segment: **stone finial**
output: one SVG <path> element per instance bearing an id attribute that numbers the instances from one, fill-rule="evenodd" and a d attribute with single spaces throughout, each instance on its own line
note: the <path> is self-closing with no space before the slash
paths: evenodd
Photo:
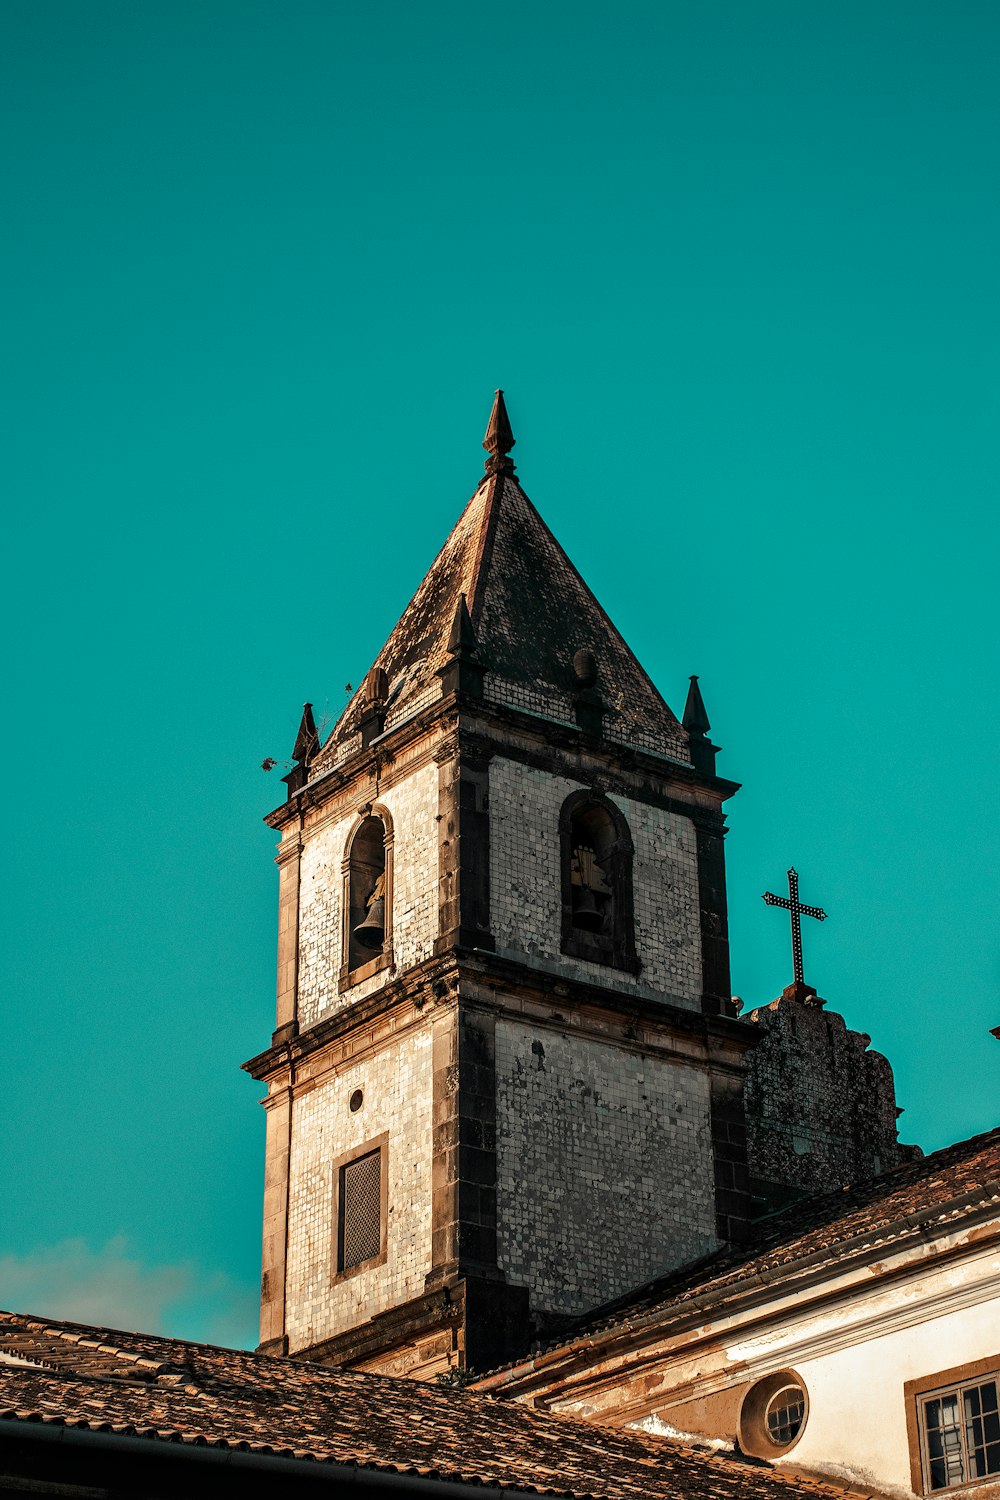
<path id="1" fill-rule="evenodd" d="M 515 465 L 508 455 L 515 444 L 515 440 L 511 427 L 504 400 L 503 389 L 497 389 L 491 414 L 482 446 L 490 454 L 485 463 L 486 473 L 514 474 Z"/>
<path id="2" fill-rule="evenodd" d="M 598 679 L 598 663 L 593 651 L 585 647 L 576 651 L 573 658 L 575 685 L 573 696 L 574 715 L 578 726 L 588 734 L 599 737 L 603 731 L 604 700 L 596 686 Z"/>
<path id="3" fill-rule="evenodd" d="M 373 666 L 366 675 L 362 685 L 362 700 L 367 705 L 382 704 L 388 695 L 389 683 L 387 674 L 384 668 L 380 666 Z"/>
<path id="4" fill-rule="evenodd" d="M 692 673 L 686 702 L 682 718 L 682 726 L 688 731 L 691 759 L 697 770 L 715 775 L 715 759 L 719 749 L 707 737 L 711 727 L 700 689 L 698 675 Z"/>
<path id="5" fill-rule="evenodd" d="M 307 767 L 319 751 L 319 738 L 313 714 L 313 705 L 307 701 L 303 706 L 303 711 L 292 755 L 294 760 Z"/>
<path id="6" fill-rule="evenodd" d="M 586 648 L 582 648 L 574 654 L 573 663 L 574 673 L 579 685 L 584 688 L 592 688 L 596 685 L 598 673 L 596 658 L 593 652 Z"/>
<path id="7" fill-rule="evenodd" d="M 459 596 L 452 624 L 448 644 L 448 653 L 453 656 L 474 655 L 477 651 L 477 640 L 469 611 L 465 594 Z"/>
<path id="8" fill-rule="evenodd" d="M 443 696 L 456 692 L 470 698 L 482 698 L 484 666 L 479 658 L 478 643 L 465 596 L 461 594 L 457 601 L 447 645 L 447 657 L 436 673 L 441 679 Z"/>
<path id="9" fill-rule="evenodd" d="M 699 686 L 698 674 L 691 674 L 690 684 L 681 724 L 692 734 L 705 735 L 712 729 Z"/>
<path id="10" fill-rule="evenodd" d="M 296 763 L 288 774 L 283 779 L 288 787 L 288 796 L 292 797 L 308 780 L 308 769 L 318 753 L 320 747 L 318 731 L 313 716 L 312 703 L 306 702 L 303 706 L 303 710 L 297 735 L 291 757 Z"/>
<path id="11" fill-rule="evenodd" d="M 356 727 L 360 730 L 362 748 L 367 748 L 373 740 L 384 732 L 386 716 L 386 701 L 389 690 L 389 681 L 386 671 L 380 666 L 376 665 L 371 668 L 364 679 L 361 690 L 361 708 Z"/>

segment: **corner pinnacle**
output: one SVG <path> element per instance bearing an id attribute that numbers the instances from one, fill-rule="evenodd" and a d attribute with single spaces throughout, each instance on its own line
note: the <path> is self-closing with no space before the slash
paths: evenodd
<path id="1" fill-rule="evenodd" d="M 319 738 L 312 711 L 312 704 L 307 702 L 303 707 L 303 712 L 292 755 L 293 760 L 302 765 L 308 766 L 319 750 Z"/>
<path id="2" fill-rule="evenodd" d="M 690 685 L 681 723 L 688 734 L 691 760 L 696 770 L 715 776 L 715 761 L 718 749 L 707 736 L 711 727 L 696 675 L 690 675 Z"/>
<path id="3" fill-rule="evenodd" d="M 288 788 L 287 798 L 291 799 L 308 782 L 310 765 L 320 750 L 319 736 L 313 715 L 311 702 L 304 704 L 298 732 L 292 754 L 294 764 L 288 774 L 282 778 Z"/>
<path id="4" fill-rule="evenodd" d="M 475 656 L 477 652 L 477 640 L 469 612 L 466 597 L 463 592 L 458 599 L 448 642 L 448 653 L 453 656 Z"/>
<path id="5" fill-rule="evenodd" d="M 691 675 L 689 689 L 682 719 L 682 726 L 691 733 L 699 735 L 706 735 L 711 728 L 706 709 L 698 683 L 698 675 Z"/>
<path id="6" fill-rule="evenodd" d="M 515 466 L 509 456 L 509 452 L 515 445 L 515 439 L 511 427 L 504 400 L 503 389 L 496 389 L 493 407 L 484 440 L 482 445 L 490 455 L 485 464 L 486 473 L 496 473 L 513 474 Z"/>

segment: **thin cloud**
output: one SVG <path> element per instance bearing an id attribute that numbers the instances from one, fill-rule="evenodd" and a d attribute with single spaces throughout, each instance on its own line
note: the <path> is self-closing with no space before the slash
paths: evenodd
<path id="1" fill-rule="evenodd" d="M 222 1272 L 206 1272 L 192 1260 L 172 1265 L 147 1265 L 132 1252 L 125 1236 L 115 1236 L 96 1249 L 80 1237 L 36 1248 L 25 1255 L 0 1255 L 0 1304 L 8 1309 L 68 1320 L 213 1342 L 233 1347 L 252 1347 L 255 1342 L 256 1288 L 235 1283 Z"/>

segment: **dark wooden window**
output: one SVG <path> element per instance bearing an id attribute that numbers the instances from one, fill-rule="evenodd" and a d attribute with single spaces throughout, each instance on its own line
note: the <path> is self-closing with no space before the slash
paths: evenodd
<path id="1" fill-rule="evenodd" d="M 996 1377 L 936 1391 L 919 1399 L 919 1419 L 925 1493 L 969 1484 L 1000 1474 L 1000 1410 L 998 1406 L 998 1381 Z"/>
<path id="2" fill-rule="evenodd" d="M 784 1447 L 792 1443 L 799 1433 L 804 1421 L 806 1404 L 804 1391 L 797 1385 L 783 1386 L 767 1403 L 765 1410 L 765 1423 L 769 1439 L 778 1447 Z"/>
<path id="3" fill-rule="evenodd" d="M 348 1270 L 376 1257 L 381 1247 L 381 1152 L 377 1150 L 341 1166 L 339 1242 L 339 1270 Z"/>
<path id="4" fill-rule="evenodd" d="M 384 1262 L 387 1254 L 388 1176 L 388 1134 L 383 1134 L 334 1161 L 334 1220 L 333 1273 L 335 1278 L 350 1275 Z"/>
<path id="5" fill-rule="evenodd" d="M 632 880 L 633 846 L 626 818 L 613 802 L 599 794 L 584 790 L 573 794 L 563 805 L 560 821 L 562 872 L 562 951 L 573 956 L 638 973 L 639 966 L 635 953 Z"/>
<path id="6" fill-rule="evenodd" d="M 905 1382 L 904 1389 L 912 1490 L 916 1494 L 930 1495 L 966 1487 L 973 1491 L 982 1484 L 995 1491 L 1000 1468 L 1000 1358 L 995 1355 Z"/>

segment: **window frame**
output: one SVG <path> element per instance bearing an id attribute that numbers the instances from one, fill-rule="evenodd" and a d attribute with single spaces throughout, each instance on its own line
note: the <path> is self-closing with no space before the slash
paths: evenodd
<path id="1" fill-rule="evenodd" d="M 393 897 L 393 859 L 394 833 L 392 819 L 388 809 L 380 803 L 362 805 L 347 837 L 342 865 L 342 955 L 338 984 L 338 993 L 342 993 L 383 970 L 391 968 L 394 964 L 392 929 Z M 382 823 L 384 835 L 385 919 L 385 935 L 381 953 L 361 964 L 351 965 L 351 874 L 353 845 L 360 830 L 371 817 Z"/>
<path id="2" fill-rule="evenodd" d="M 808 1387 L 799 1373 L 792 1368 L 784 1368 L 759 1379 L 744 1391 L 737 1420 L 737 1437 L 741 1450 L 752 1457 L 769 1460 L 782 1457 L 796 1447 L 806 1429 L 810 1414 L 810 1396 Z M 792 1388 L 800 1391 L 802 1398 L 802 1415 L 794 1434 L 785 1441 L 777 1441 L 771 1431 L 767 1419 L 771 1405 L 777 1396 Z"/>
<path id="3" fill-rule="evenodd" d="M 387 1262 L 388 1239 L 388 1132 L 383 1132 L 335 1158 L 332 1164 L 332 1227 L 331 1284 L 337 1284 Z M 345 1169 L 353 1163 L 378 1151 L 380 1156 L 379 1252 L 364 1261 L 342 1269 L 343 1248 L 342 1237 L 342 1204 Z"/>
<path id="4" fill-rule="evenodd" d="M 990 1378 L 996 1383 L 1000 1401 L 1000 1353 L 972 1362 L 904 1383 L 904 1394 L 912 1487 L 914 1494 L 927 1496 L 946 1495 L 988 1485 L 1000 1490 L 1000 1471 L 936 1488 L 930 1486 L 930 1463 L 927 1451 L 927 1432 L 924 1417 L 925 1402 L 936 1396 L 959 1392 L 965 1388 L 983 1384 Z"/>
<path id="5" fill-rule="evenodd" d="M 566 798 L 560 811 L 561 917 L 560 950 L 563 954 L 637 975 L 643 967 L 636 954 L 633 880 L 634 846 L 628 822 L 620 808 L 605 793 L 589 788 L 583 788 Z M 575 817 L 588 806 L 598 807 L 609 816 L 615 832 L 607 874 L 612 888 L 613 931 L 609 934 L 591 935 L 574 925 L 572 880 L 573 824 Z"/>

